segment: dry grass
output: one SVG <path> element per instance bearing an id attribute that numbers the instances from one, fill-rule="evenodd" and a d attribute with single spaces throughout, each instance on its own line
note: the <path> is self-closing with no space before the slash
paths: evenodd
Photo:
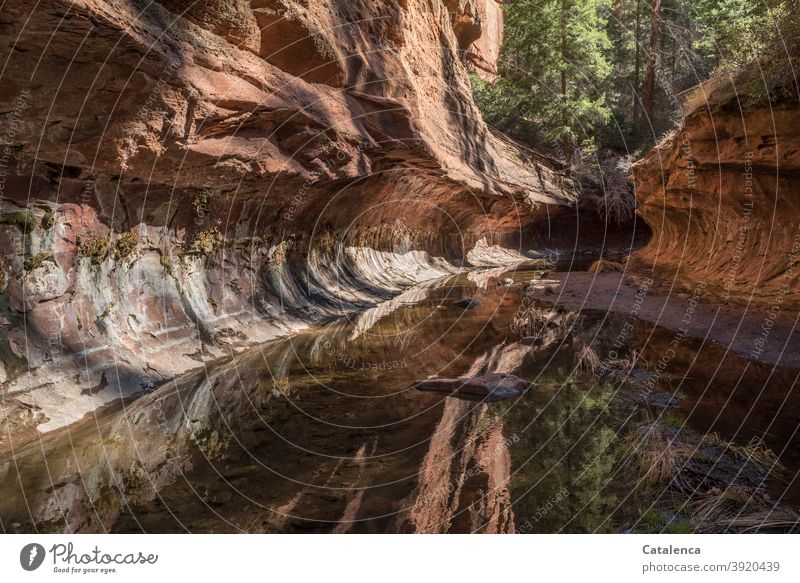
<path id="1" fill-rule="evenodd" d="M 738 486 L 732 486 L 724 489 L 716 488 L 695 497 L 693 504 L 694 510 L 691 516 L 691 523 L 694 530 L 708 532 L 757 532 L 766 529 L 790 529 L 797 526 L 800 520 L 800 516 L 787 509 L 777 509 L 758 492 Z"/>
<path id="2" fill-rule="evenodd" d="M 633 156 L 612 159 L 600 166 L 598 179 L 602 187 L 602 196 L 598 199 L 596 204 L 598 214 L 606 221 L 614 222 L 618 224 L 623 224 L 633 219 L 637 207 L 632 185 L 628 179 L 633 162 Z"/>
<path id="3" fill-rule="evenodd" d="M 633 218 L 636 207 L 635 201 L 632 195 L 628 194 L 622 194 L 620 190 L 615 190 L 611 191 L 607 190 L 602 198 L 599 199 L 597 205 L 600 216 L 605 220 L 614 222 L 618 224 L 623 224 L 629 221 Z"/>
<path id="4" fill-rule="evenodd" d="M 739 515 L 727 521 L 727 525 L 729 529 L 740 533 L 755 532 L 767 529 L 782 529 L 788 530 L 799 527 L 800 521 L 800 516 L 786 510 L 763 510 L 765 511 L 755 512 Z"/>
<path id="5" fill-rule="evenodd" d="M 692 526 L 696 529 L 717 528 L 727 524 L 745 511 L 752 498 L 753 493 L 740 487 L 732 486 L 724 489 L 715 488 L 708 492 L 696 496 L 693 504 L 694 510 L 691 517 Z"/>
<path id="6" fill-rule="evenodd" d="M 753 437 L 747 445 L 741 446 L 726 440 L 715 433 L 709 433 L 703 436 L 703 444 L 720 448 L 757 466 L 763 471 L 780 470 L 784 468 L 783 464 L 779 460 L 776 454 L 757 437 Z"/>
<path id="7" fill-rule="evenodd" d="M 572 329 L 577 318 L 577 313 L 564 313 L 541 309 L 531 304 L 520 308 L 513 318 L 510 329 L 521 337 L 538 336 L 544 336 L 545 332 L 550 332 L 553 337 L 565 337 Z"/>
<path id="8" fill-rule="evenodd" d="M 638 368 L 648 370 L 650 369 L 650 363 L 645 360 L 641 355 L 640 351 L 634 349 L 629 357 L 626 357 L 608 361 L 609 375 L 621 381 L 629 381 L 634 369 Z"/>
<path id="9" fill-rule="evenodd" d="M 723 450 L 730 460 L 743 459 L 758 465 L 768 467 L 778 467 L 776 456 L 758 439 L 745 446 L 737 446 L 714 434 L 693 437 L 689 435 L 677 440 L 680 434 L 659 425 L 649 425 L 644 433 L 631 434 L 627 439 L 630 454 L 624 461 L 638 460 L 642 484 L 650 487 L 657 486 L 666 487 L 673 502 L 677 499 L 682 502 L 682 508 L 688 509 L 690 531 L 696 532 L 757 532 L 767 530 L 787 531 L 798 527 L 800 518 L 791 510 L 778 506 L 761 491 L 758 480 L 750 483 L 730 482 L 724 471 L 716 478 L 708 473 L 707 466 L 717 454 L 707 449 Z"/>
<path id="10" fill-rule="evenodd" d="M 511 324 L 511 331 L 522 337 L 532 336 L 542 331 L 547 325 L 549 321 L 549 313 L 540 309 L 533 305 L 529 305 L 525 307 L 521 307 L 514 317 Z"/>
<path id="11" fill-rule="evenodd" d="M 748 460 L 755 463 L 760 466 L 765 470 L 775 469 L 780 470 L 784 469 L 783 465 L 779 460 L 776 454 L 757 437 L 753 437 L 747 445 L 740 448 L 740 454 Z"/>
<path id="12" fill-rule="evenodd" d="M 578 353 L 576 365 L 577 369 L 583 373 L 595 377 L 599 375 L 602 370 L 602 362 L 597 352 L 588 345 L 584 345 Z"/>
<path id="13" fill-rule="evenodd" d="M 634 453 L 640 460 L 644 483 L 650 486 L 659 484 L 668 485 L 682 491 L 690 489 L 690 484 L 682 475 L 682 470 L 694 451 L 694 447 L 685 443 L 678 443 L 657 427 L 653 426 L 641 440 L 637 441 L 634 447 Z"/>
<path id="14" fill-rule="evenodd" d="M 610 359 L 603 361 L 595 350 L 588 345 L 584 345 L 577 354 L 576 361 L 576 367 L 580 372 L 596 378 L 603 376 L 608 376 L 620 380 L 627 380 L 634 369 L 643 362 L 638 352 L 634 351 L 629 357 Z"/>
<path id="15" fill-rule="evenodd" d="M 675 436 L 656 424 L 644 427 L 645 433 L 632 433 L 626 439 L 629 454 L 625 459 L 626 464 L 632 462 L 639 465 L 640 483 L 648 487 L 659 486 L 665 486 L 679 493 L 691 493 L 693 489 L 690 479 L 684 472 L 687 463 L 695 452 L 695 447 L 689 443 L 676 441 Z"/>

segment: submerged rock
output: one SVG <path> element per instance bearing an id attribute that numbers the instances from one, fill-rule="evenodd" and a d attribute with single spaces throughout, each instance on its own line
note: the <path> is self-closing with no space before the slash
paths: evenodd
<path id="1" fill-rule="evenodd" d="M 420 382 L 416 388 L 421 391 L 445 393 L 455 397 L 472 400 L 496 401 L 518 397 L 524 394 L 532 384 L 530 382 L 513 375 L 497 374 L 490 374 L 467 378 L 445 379 L 432 379 Z"/>
<path id="2" fill-rule="evenodd" d="M 479 305 L 480 301 L 474 298 L 470 297 L 464 297 L 454 302 L 454 305 L 467 309 L 473 308 Z"/>
<path id="3" fill-rule="evenodd" d="M 651 390 L 642 390 L 637 393 L 635 399 L 637 402 L 648 405 L 655 408 L 663 409 L 676 408 L 681 404 L 682 396 L 675 394 L 671 394 L 663 391 Z"/>

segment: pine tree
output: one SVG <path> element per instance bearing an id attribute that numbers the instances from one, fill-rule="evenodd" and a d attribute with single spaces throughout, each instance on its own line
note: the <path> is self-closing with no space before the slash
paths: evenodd
<path id="1" fill-rule="evenodd" d="M 600 15 L 601 0 L 521 0 L 504 6 L 507 20 L 500 75 L 502 79 L 491 86 L 478 83 L 476 94 L 490 121 L 513 134 L 539 142 L 543 139 L 554 150 L 560 150 L 568 162 L 576 146 L 593 138 L 596 126 L 608 120 L 610 112 L 605 102 L 606 82 L 611 72 L 608 56 L 611 47 L 604 21 Z"/>

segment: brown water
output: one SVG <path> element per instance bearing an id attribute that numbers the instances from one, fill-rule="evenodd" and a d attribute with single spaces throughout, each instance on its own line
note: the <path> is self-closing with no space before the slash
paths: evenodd
<path id="1" fill-rule="evenodd" d="M 521 344 L 511 325 L 524 303 L 520 285 L 542 274 L 521 270 L 489 278 L 461 275 L 409 293 L 372 311 L 337 321 L 291 338 L 276 341 L 172 382 L 137 400 L 111 406 L 90 419 L 0 456 L 0 525 L 5 532 L 64 531 L 167 532 L 609 532 L 671 529 L 675 525 L 653 521 L 653 507 L 663 507 L 667 496 L 642 480 L 642 467 L 630 456 L 630 439 L 655 420 L 703 434 L 713 431 L 739 445 L 759 436 L 786 466 L 768 472 L 760 488 L 788 508 L 800 507 L 798 437 L 799 407 L 790 396 L 799 371 L 767 367 L 686 338 L 653 390 L 641 390 L 650 373 L 636 368 L 632 376 L 598 377 L 576 370 L 583 346 L 590 346 L 604 360 L 612 348 L 621 356 L 641 353 L 642 362 L 655 362 L 675 336 L 673 332 L 639 321 L 630 329 L 624 316 L 597 312 L 562 314 L 572 328 L 553 330 L 538 347 Z M 488 404 L 417 391 L 413 383 L 432 376 L 450 377 L 496 372 L 512 373 L 534 383 L 523 398 Z M 466 295 L 481 302 L 469 310 L 453 304 Z M 662 407 L 672 393 L 683 397 L 676 409 Z"/>

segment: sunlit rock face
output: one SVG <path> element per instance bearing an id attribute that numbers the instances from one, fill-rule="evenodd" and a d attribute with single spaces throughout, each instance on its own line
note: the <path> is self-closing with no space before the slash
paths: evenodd
<path id="1" fill-rule="evenodd" d="M 476 4 L 481 21 L 481 35 L 466 51 L 466 56 L 478 75 L 488 81 L 494 80 L 497 74 L 497 66 L 500 56 L 503 39 L 505 18 L 501 3 L 497 0 L 478 0 Z"/>
<path id="2" fill-rule="evenodd" d="M 665 278 L 677 277 L 678 286 L 700 289 L 705 295 L 731 301 L 783 308 L 800 308 L 800 271 L 796 265 L 800 248 L 800 200 L 796 195 L 800 182 L 800 109 L 796 92 L 754 106 L 752 96 L 741 93 L 747 86 L 739 87 L 740 95 L 715 79 L 698 88 L 688 97 L 689 111 L 681 128 L 633 167 L 639 212 L 653 230 L 651 241 L 636 257 L 641 269 L 655 269 Z"/>
<path id="3" fill-rule="evenodd" d="M 419 282 L 454 273 L 472 257 L 482 265 L 514 263 L 532 248 L 575 245 L 576 215 L 568 182 L 545 160 L 535 161 L 488 131 L 471 97 L 464 54 L 482 36 L 484 2 L 235 0 L 196 2 L 189 0 L 48 0 L 37 3 L 13 2 L 2 7 L 0 33 L 8 56 L 0 81 L 3 187 L 0 199 L 0 304 L 4 393 L 44 412 L 43 431 L 70 423 L 102 403 L 149 390 L 166 379 L 275 336 L 288 334 L 323 318 L 368 307 Z M 560 220 L 566 227 L 551 233 L 549 227 Z"/>

